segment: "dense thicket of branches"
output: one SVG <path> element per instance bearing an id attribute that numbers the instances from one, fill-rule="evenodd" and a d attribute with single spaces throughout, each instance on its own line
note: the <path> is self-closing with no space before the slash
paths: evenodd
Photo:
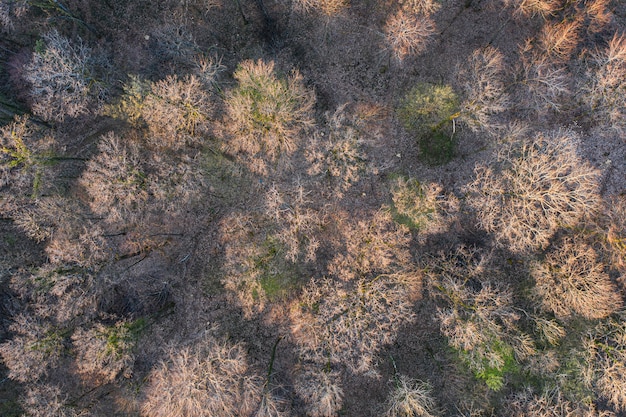
<path id="1" fill-rule="evenodd" d="M 345 0 L 251 1 L 0 0 L 0 416 L 314 416 L 538 416 L 618 416 L 626 410 L 626 177 L 626 4 L 616 0 L 393 0 L 362 2 Z"/>

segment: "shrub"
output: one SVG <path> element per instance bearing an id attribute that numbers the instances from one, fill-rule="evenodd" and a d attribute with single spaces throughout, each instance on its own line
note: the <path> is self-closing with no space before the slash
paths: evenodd
<path id="1" fill-rule="evenodd" d="M 448 339 L 448 343 L 458 352 L 460 357 L 479 380 L 483 380 L 494 391 L 500 390 L 504 384 L 504 376 L 518 370 L 518 361 L 525 359 L 535 353 L 534 345 L 529 336 L 518 330 L 517 325 L 519 314 L 513 306 L 512 292 L 506 285 L 500 282 L 487 265 L 488 261 L 477 253 L 464 249 L 460 249 L 450 256 L 434 258 L 427 267 L 429 282 L 438 297 L 444 301 L 444 306 L 438 309 L 441 331 Z"/>
<path id="2" fill-rule="evenodd" d="M 375 359 L 379 349 L 394 340 L 398 328 L 414 319 L 411 301 L 419 284 L 419 278 L 415 273 L 407 272 L 392 274 L 382 274 L 370 279 L 361 278 L 355 282 L 335 281 L 330 279 L 314 280 L 304 288 L 298 304 L 292 311 L 292 332 L 298 345 L 303 360 L 320 366 L 345 367 L 356 373 L 375 373 Z"/>
<path id="3" fill-rule="evenodd" d="M 510 417 L 614 417 L 614 413 L 607 411 L 597 411 L 593 404 L 582 404 L 568 401 L 558 389 L 546 392 L 540 395 L 535 394 L 530 390 L 523 391 L 512 396 L 506 401 L 506 410 L 503 416 Z"/>
<path id="4" fill-rule="evenodd" d="M 405 128 L 416 136 L 422 155 L 428 163 L 437 164 L 445 163 L 453 157 L 454 147 L 455 120 L 459 117 L 459 101 L 451 86 L 420 83 L 409 92 L 402 102 L 398 111 L 399 118 Z"/>
<path id="5" fill-rule="evenodd" d="M 464 99 L 460 105 L 460 113 L 459 118 L 475 131 L 481 129 L 492 131 L 496 125 L 492 119 L 493 115 L 505 111 L 510 106 L 504 83 L 502 79 L 505 72 L 504 57 L 498 50 L 492 47 L 487 47 L 479 50 L 475 50 L 470 56 L 467 63 L 460 67 L 457 71 L 457 77 L 462 87 Z"/>
<path id="6" fill-rule="evenodd" d="M 599 323 L 589 335 L 585 343 L 587 355 L 587 363 L 591 376 L 589 383 L 593 386 L 600 396 L 607 400 L 618 412 L 626 410 L 626 316 L 624 312 L 620 313 Z"/>
<path id="7" fill-rule="evenodd" d="M 626 35 L 615 34 L 606 47 L 592 52 L 588 67 L 587 76 L 584 84 L 581 89 L 585 98 L 584 104 L 587 108 L 593 119 L 604 127 L 608 126 L 615 132 L 621 136 L 626 130 L 626 115 L 625 111 L 626 105 L 626 99 L 623 92 L 626 88 Z"/>
<path id="8" fill-rule="evenodd" d="M 414 179 L 399 176 L 391 181 L 391 189 L 392 201 L 391 210 L 395 221 L 417 231 L 427 232 L 440 226 L 443 221 L 441 200 L 442 190 L 439 185 L 433 183 L 424 185 Z"/>
<path id="9" fill-rule="evenodd" d="M 250 372 L 244 346 L 237 344 L 231 344 L 217 339 L 211 334 L 207 334 L 193 346 L 186 346 L 169 349 L 168 359 L 151 372 L 148 384 L 144 388 L 145 400 L 142 407 L 142 415 L 153 417 L 185 416 L 190 417 L 236 417 L 250 414 L 256 410 L 260 399 L 261 387 L 261 380 Z"/>
<path id="10" fill-rule="evenodd" d="M 98 324 L 87 330 L 80 328 L 73 333 L 72 339 L 76 353 L 76 359 L 79 373 L 88 378 L 93 378 L 101 383 L 113 382 L 121 374 L 126 378 L 131 378 L 135 357 L 133 352 L 137 340 L 138 334 L 145 325 L 143 319 L 132 322 L 119 321 L 113 326 Z"/>
<path id="11" fill-rule="evenodd" d="M 88 112 L 103 100 L 107 93 L 107 86 L 97 75 L 97 62 L 90 49 L 83 44 L 82 40 L 72 43 L 55 30 L 46 33 L 33 54 L 32 60 L 25 69 L 25 79 L 30 85 L 30 97 L 32 101 L 32 109 L 34 113 L 46 120 L 61 122 L 67 117 L 75 117 Z"/>
<path id="12" fill-rule="evenodd" d="M 308 171 L 309 175 L 325 174 L 331 182 L 331 186 L 334 196 L 341 198 L 350 187 L 359 180 L 361 171 L 364 169 L 366 157 L 360 145 L 360 135 L 358 123 L 346 115 L 346 105 L 342 105 L 331 115 L 326 112 L 325 117 L 327 121 L 325 128 L 315 131 L 313 142 L 306 150 L 306 158 L 311 165 Z"/>
<path id="13" fill-rule="evenodd" d="M 273 61 L 266 63 L 260 60 L 256 62 L 250 60 L 241 62 L 233 76 L 238 82 L 238 86 L 226 94 L 226 103 L 229 120 L 228 124 L 231 135 L 228 145 L 229 150 L 236 153 L 242 152 L 248 155 L 253 162 L 251 168 L 255 171 L 266 172 L 266 161 L 276 162 L 279 156 L 292 154 L 298 146 L 300 132 L 313 125 L 312 112 L 315 101 L 314 94 L 304 86 L 303 79 L 298 71 L 293 71 L 287 78 L 277 77 Z"/>
<path id="14" fill-rule="evenodd" d="M 408 227 L 393 222 L 390 210 L 379 210 L 371 218 L 354 222 L 347 221 L 343 218 L 336 218 L 341 234 L 341 245 L 345 246 L 345 250 L 337 250 L 337 253 L 328 265 L 329 272 L 342 280 L 352 280 L 362 277 L 371 277 L 381 273 L 387 273 L 401 271 L 410 268 L 411 258 L 408 248 L 411 237 Z"/>
<path id="15" fill-rule="evenodd" d="M 427 14 L 415 14 L 404 9 L 400 9 L 387 20 L 384 30 L 386 40 L 390 47 L 395 58 L 400 61 L 411 55 L 418 55 L 424 52 L 430 39 L 434 34 L 436 29 L 433 21 Z"/>
<path id="16" fill-rule="evenodd" d="M 12 339 L 0 344 L 0 353 L 5 364 L 9 370 L 8 377 L 14 380 L 25 383 L 37 381 L 48 373 L 49 369 L 57 364 L 63 351 L 63 337 L 48 323 L 38 318 L 24 314 L 20 314 L 14 318 L 9 330 L 17 333 Z"/>
<path id="17" fill-rule="evenodd" d="M 0 181 L 0 185 L 10 185 L 13 189 L 16 198 L 19 190 L 31 192 L 33 197 L 37 195 L 44 184 L 44 176 L 46 167 L 54 164 L 55 160 L 53 149 L 54 142 L 51 137 L 45 135 L 30 122 L 28 116 L 16 116 L 13 121 L 0 129 Z"/>
<path id="18" fill-rule="evenodd" d="M 208 129 L 208 117 L 212 109 L 212 104 L 202 82 L 194 74 L 183 78 L 176 76 L 169 76 L 155 83 L 132 77 L 129 83 L 124 86 L 125 94 L 115 106 L 111 106 L 108 111 L 112 116 L 122 118 L 127 120 L 137 127 L 147 127 L 147 142 L 155 146 L 175 149 L 179 149 L 191 142 L 197 141 Z"/>
<path id="19" fill-rule="evenodd" d="M 338 372 L 327 371 L 325 366 L 321 371 L 315 364 L 312 366 L 308 366 L 297 378 L 294 383 L 294 389 L 297 395 L 305 402 L 307 415 L 311 417 L 334 417 L 342 407 L 344 393 L 338 382 L 339 376 Z"/>
<path id="20" fill-rule="evenodd" d="M 530 141 L 506 145 L 500 150 L 491 166 L 478 165 L 475 170 L 475 180 L 467 187 L 469 204 L 476 209 L 479 225 L 487 231 L 495 234 L 498 244 L 505 244 L 516 253 L 546 247 L 554 234 L 559 228 L 576 226 L 584 217 L 596 212 L 599 202 L 599 172 L 577 156 L 575 145 L 576 138 L 571 132 L 559 131 L 548 136 L 540 134 Z"/>
<path id="21" fill-rule="evenodd" d="M 387 401 L 387 410 L 385 414 L 386 417 L 434 417 L 433 413 L 435 408 L 435 401 L 432 396 L 432 389 L 429 384 L 416 380 L 410 378 L 404 375 L 394 377 L 394 387 Z"/>
<path id="22" fill-rule="evenodd" d="M 552 312 L 559 318 L 567 318 L 575 314 L 591 319 L 603 318 L 618 310 L 622 303 L 621 298 L 610 278 L 604 271 L 604 266 L 598 262 L 596 253 L 592 248 L 583 243 L 568 239 L 548 254 L 543 262 L 536 264 L 532 271 L 536 284 L 534 290 L 541 301 L 543 307 Z"/>
<path id="23" fill-rule="evenodd" d="M 328 17 L 337 15 L 349 6 L 349 0 L 298 0 L 293 3 L 294 9 L 301 12 L 310 12 L 314 11 L 319 12 Z"/>

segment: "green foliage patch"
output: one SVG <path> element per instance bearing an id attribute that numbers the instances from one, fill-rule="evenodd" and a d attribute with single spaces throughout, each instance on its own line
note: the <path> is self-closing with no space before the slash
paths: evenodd
<path id="1" fill-rule="evenodd" d="M 141 318 L 130 322 L 124 322 L 123 324 L 109 327 L 106 327 L 100 336 L 104 339 L 106 339 L 106 346 L 104 351 L 102 354 L 105 356 L 111 356 L 118 359 L 126 353 L 125 351 L 132 348 L 136 343 L 141 333 L 147 326 L 145 319 Z"/>
<path id="2" fill-rule="evenodd" d="M 392 196 L 391 213 L 395 222 L 405 225 L 411 229 L 419 231 L 425 229 L 432 223 L 438 220 L 437 203 L 435 199 L 436 196 L 423 184 L 416 179 L 400 176 L 396 176 L 391 178 L 391 192 Z"/>
<path id="3" fill-rule="evenodd" d="M 461 358 L 474 374 L 477 379 L 484 381 L 489 388 L 494 391 L 498 391 L 503 388 L 506 376 L 519 370 L 518 365 L 515 359 L 513 348 L 503 341 L 494 338 L 486 343 L 475 351 L 460 351 L 459 354 Z M 482 354 L 482 352 L 488 352 L 489 354 Z"/>
<path id="4" fill-rule="evenodd" d="M 398 110 L 398 115 L 403 126 L 416 137 L 422 156 L 427 163 L 434 165 L 444 164 L 453 158 L 455 149 L 454 130 L 455 119 L 459 116 L 459 99 L 451 87 L 446 85 L 438 85 L 426 83 L 419 83 L 406 95 Z"/>
<path id="5" fill-rule="evenodd" d="M 255 267 L 260 271 L 259 282 L 260 286 L 267 299 L 271 301 L 279 299 L 285 296 L 298 285 L 296 265 L 285 259 L 282 246 L 277 240 L 270 237 L 264 243 L 264 253 L 255 259 Z"/>

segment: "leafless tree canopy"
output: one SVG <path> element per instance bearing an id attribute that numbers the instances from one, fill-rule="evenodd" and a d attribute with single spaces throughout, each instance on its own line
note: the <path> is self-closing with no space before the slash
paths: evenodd
<path id="1" fill-rule="evenodd" d="M 305 417 L 618 417 L 626 412 L 626 21 L 624 0 L 253 0 L 0 0 L 0 417 Z"/>

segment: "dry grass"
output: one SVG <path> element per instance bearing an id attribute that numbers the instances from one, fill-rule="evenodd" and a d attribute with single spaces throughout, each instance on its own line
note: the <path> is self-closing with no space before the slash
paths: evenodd
<path id="1" fill-rule="evenodd" d="M 599 188 L 599 172 L 578 157 L 576 149 L 576 137 L 568 131 L 558 131 L 549 135 L 539 134 L 530 141 L 510 144 L 500 150 L 491 166 L 478 165 L 475 170 L 475 179 L 468 187 L 468 202 L 476 211 L 480 227 L 494 235 L 499 245 L 505 245 L 515 252 L 522 252 L 546 247 L 555 232 L 561 228 L 576 226 L 583 218 L 597 212 L 600 203 Z"/>
<path id="2" fill-rule="evenodd" d="M 244 346 L 218 340 L 208 333 L 193 346 L 173 348 L 169 351 L 168 359 L 151 372 L 148 384 L 144 388 L 145 400 L 142 407 L 142 415 L 152 417 L 177 417 L 181 416 L 192 417 L 238 417 L 250 414 L 258 409 L 261 396 L 261 380 L 251 373 L 248 365 Z"/>
<path id="3" fill-rule="evenodd" d="M 422 14 L 417 15 L 409 11 L 401 9 L 389 17 L 385 25 L 384 32 L 386 36 L 386 41 L 396 59 L 401 61 L 410 56 L 418 55 L 424 52 L 431 38 L 435 33 L 436 30 L 434 21 L 428 15 Z"/>
<path id="4" fill-rule="evenodd" d="M 299 146 L 301 132 L 313 125 L 312 112 L 315 101 L 314 93 L 306 88 L 302 77 L 296 69 L 285 79 L 276 74 L 274 62 L 252 61 L 248 60 L 240 63 L 238 68 L 233 75 L 238 82 L 238 86 L 228 92 L 226 98 L 228 118 L 227 122 L 230 135 L 227 145 L 227 150 L 234 153 L 245 153 L 250 159 L 249 167 L 256 172 L 267 173 L 267 162 L 275 163 L 280 156 L 292 154 Z"/>
<path id="5" fill-rule="evenodd" d="M 534 290 L 544 308 L 554 313 L 556 317 L 563 319 L 568 318 L 575 314 L 591 319 L 597 319 L 606 317 L 619 309 L 622 304 L 621 298 L 610 278 L 604 270 L 604 265 L 598 262 L 597 255 L 591 247 L 573 239 L 567 239 L 548 254 L 543 262 L 536 264 L 532 271 L 536 284 Z"/>
<path id="6" fill-rule="evenodd" d="M 433 417 L 436 415 L 435 411 L 435 401 L 432 395 L 432 389 L 429 384 L 412 379 L 404 375 L 394 378 L 394 387 L 387 401 L 385 417 Z"/>

